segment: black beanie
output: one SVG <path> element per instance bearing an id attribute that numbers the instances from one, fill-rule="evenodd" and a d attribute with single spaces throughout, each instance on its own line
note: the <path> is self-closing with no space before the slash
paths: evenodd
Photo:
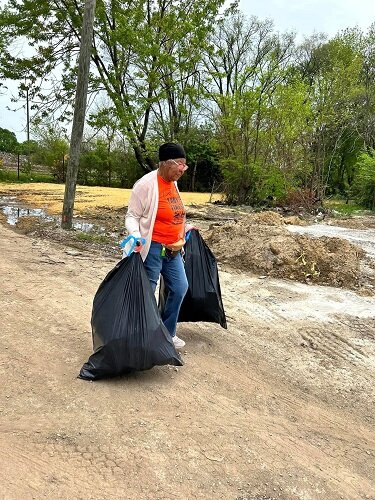
<path id="1" fill-rule="evenodd" d="M 159 161 L 166 161 L 172 159 L 182 158 L 186 158 L 186 154 L 184 149 L 182 145 L 181 144 L 173 143 L 165 143 L 160 146 L 159 151 Z"/>

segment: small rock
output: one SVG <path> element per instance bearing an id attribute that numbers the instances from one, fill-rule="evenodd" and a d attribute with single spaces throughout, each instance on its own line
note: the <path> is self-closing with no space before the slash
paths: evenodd
<path id="1" fill-rule="evenodd" d="M 82 252 L 81 252 L 74 250 L 66 250 L 65 253 L 69 255 L 74 256 L 82 255 Z"/>

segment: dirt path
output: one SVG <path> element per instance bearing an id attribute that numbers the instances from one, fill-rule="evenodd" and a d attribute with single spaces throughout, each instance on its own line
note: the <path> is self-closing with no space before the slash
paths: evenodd
<path id="1" fill-rule="evenodd" d="M 375 499 L 374 379 L 375 297 L 362 297 L 350 291 L 268 279 L 263 280 L 249 274 L 221 273 L 221 283 L 229 326 L 227 332 L 215 324 L 180 324 L 179 335 L 187 341 L 183 368 L 160 367 L 120 379 L 90 383 L 75 378 L 91 352 L 90 314 L 93 295 L 102 279 L 115 263 L 113 259 L 87 253 L 73 255 L 68 247 L 18 234 L 0 224 L 0 273 L 1 339 L 0 366 L 2 385 L 0 397 L 0 499 L 52 498 L 69 499 L 258 499 Z"/>

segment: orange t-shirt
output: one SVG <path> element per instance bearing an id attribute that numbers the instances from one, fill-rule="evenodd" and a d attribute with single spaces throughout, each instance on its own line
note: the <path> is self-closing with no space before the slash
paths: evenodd
<path id="1" fill-rule="evenodd" d="M 152 237 L 153 241 L 167 245 L 174 243 L 184 237 L 185 216 L 186 212 L 178 191 L 173 181 L 169 182 L 165 181 L 160 175 L 157 175 L 159 195 L 159 202 Z"/>

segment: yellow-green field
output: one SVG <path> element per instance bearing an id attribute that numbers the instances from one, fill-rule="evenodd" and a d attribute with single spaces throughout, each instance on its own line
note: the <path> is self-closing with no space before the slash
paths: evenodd
<path id="1" fill-rule="evenodd" d="M 0 183 L 0 191 L 3 195 L 16 196 L 21 200 L 31 206 L 45 209 L 51 214 L 59 214 L 62 210 L 65 186 L 61 184 L 43 183 L 27 183 L 23 184 L 7 183 Z M 97 207 L 120 208 L 127 206 L 131 191 L 130 189 L 125 189 L 102 187 L 77 186 L 76 193 L 75 204 L 74 208 L 76 212 L 81 212 L 89 211 L 94 212 Z M 210 193 L 198 193 L 182 192 L 181 197 L 185 205 L 200 204 L 204 204 L 209 202 L 211 197 Z M 212 194 L 211 202 L 221 199 L 221 194 Z"/>

